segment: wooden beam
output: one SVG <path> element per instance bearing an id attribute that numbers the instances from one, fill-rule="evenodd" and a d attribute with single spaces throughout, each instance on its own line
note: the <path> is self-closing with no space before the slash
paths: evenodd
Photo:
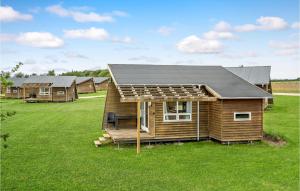
<path id="1" fill-rule="evenodd" d="M 141 114 L 140 107 L 140 101 L 138 101 L 137 104 L 137 154 L 141 153 L 140 152 L 140 112 Z"/>

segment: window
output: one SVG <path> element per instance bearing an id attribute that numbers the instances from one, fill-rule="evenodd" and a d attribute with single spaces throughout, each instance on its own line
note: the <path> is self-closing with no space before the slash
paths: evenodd
<path id="1" fill-rule="evenodd" d="M 14 93 L 18 93 L 18 90 L 14 89 L 13 92 Z"/>
<path id="2" fill-rule="evenodd" d="M 234 121 L 246 121 L 251 120 L 251 112 L 234 112 Z"/>
<path id="3" fill-rule="evenodd" d="M 6 93 L 11 93 L 11 91 L 10 87 L 7 87 L 6 89 Z"/>
<path id="4" fill-rule="evenodd" d="M 50 93 L 50 89 L 45 87 L 41 87 L 39 90 L 39 94 L 42 95 L 49 95 Z"/>
<path id="5" fill-rule="evenodd" d="M 164 109 L 164 121 L 189 121 L 191 120 L 191 116 L 192 106 L 191 102 L 179 101 L 175 102 L 164 102 L 163 111 Z"/>
<path id="6" fill-rule="evenodd" d="M 63 91 L 57 91 L 57 95 L 64 95 L 66 93 Z"/>

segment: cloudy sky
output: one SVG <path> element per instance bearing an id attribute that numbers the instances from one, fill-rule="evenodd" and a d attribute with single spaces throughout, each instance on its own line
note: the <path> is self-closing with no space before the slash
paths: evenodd
<path id="1" fill-rule="evenodd" d="M 21 60 L 24 64 L 20 71 L 27 73 L 44 73 L 51 69 L 61 72 L 88 69 L 103 69 L 109 63 L 200 65 L 244 66 L 272 65 L 272 78 L 295 78 L 300 76 L 299 65 L 299 7 L 298 0 L 281 1 L 277 0 L 251 0 L 245 1 L 215 0 L 205 1 L 193 0 L 181 1 L 177 0 L 129 1 L 31 1 L 3 0 L 0 9 L 1 32 L 0 36 L 1 44 L 1 70 L 8 70 Z"/>

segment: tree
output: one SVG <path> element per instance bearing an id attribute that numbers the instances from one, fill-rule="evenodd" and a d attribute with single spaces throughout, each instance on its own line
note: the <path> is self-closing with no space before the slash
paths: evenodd
<path id="1" fill-rule="evenodd" d="M 0 77 L 1 83 L 1 87 L 3 87 L 5 89 L 9 86 L 13 85 L 13 82 L 9 79 L 13 72 L 14 73 L 18 71 L 18 70 L 23 64 L 24 63 L 20 62 L 9 72 L 1 71 Z M 15 114 L 15 110 L 14 112 L 9 112 L 3 113 L 1 109 L 1 120 L 2 122 L 5 118 Z M 0 137 L 5 143 L 9 135 L 8 133 L 2 133 L 1 131 Z M 7 144 L 3 143 L 4 148 L 6 148 L 8 147 Z"/>
<path id="2" fill-rule="evenodd" d="M 47 74 L 47 76 L 55 76 L 55 70 L 49 70 Z"/>
<path id="3" fill-rule="evenodd" d="M 19 72 L 15 74 L 14 77 L 21 78 L 22 78 L 26 75 L 23 74 L 25 73 Z"/>

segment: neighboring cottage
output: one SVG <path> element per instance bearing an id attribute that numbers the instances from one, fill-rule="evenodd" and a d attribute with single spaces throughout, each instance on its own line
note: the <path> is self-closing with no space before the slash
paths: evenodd
<path id="1" fill-rule="evenodd" d="M 78 93 L 92 93 L 96 92 L 96 88 L 94 82 L 93 77 L 77 77 L 76 80 L 77 89 Z"/>
<path id="2" fill-rule="evenodd" d="M 40 102 L 44 101 L 51 102 L 64 102 L 73 101 L 78 98 L 76 86 L 76 77 L 74 76 L 31 76 L 24 81 L 22 85 L 23 91 L 23 97 L 26 101 L 31 102 Z"/>
<path id="3" fill-rule="evenodd" d="M 26 78 L 22 78 L 12 77 L 14 78 L 10 78 L 9 81 L 10 81 L 14 84 L 12 86 L 6 87 L 5 93 L 5 97 L 10 98 L 23 98 L 23 90 L 22 86 L 23 82 L 27 79 Z"/>
<path id="4" fill-rule="evenodd" d="M 252 84 L 257 86 L 266 91 L 272 94 L 272 88 L 270 74 L 271 70 L 271 66 L 250 66 L 244 67 L 246 66 L 241 66 L 239 67 L 226 67 L 226 69 L 230 71 L 236 75 L 242 78 Z M 268 99 L 268 101 L 266 101 L 266 106 L 268 103 L 271 104 L 273 103 L 273 99 Z"/>
<path id="5" fill-rule="evenodd" d="M 98 91 L 103 90 L 107 90 L 108 83 L 109 79 L 108 77 L 93 77 L 94 82 L 96 90 Z"/>
<path id="6" fill-rule="evenodd" d="M 103 118 L 103 127 L 115 143 L 126 142 L 141 142 L 187 140 L 214 139 L 222 142 L 241 141 L 248 141 L 261 140 L 263 136 L 263 100 L 266 98 L 273 98 L 271 94 L 249 83 L 220 66 L 195 66 L 173 65 L 141 65 L 119 64 L 109 64 L 108 68 L 112 78 L 112 82 L 109 81 Z"/>

